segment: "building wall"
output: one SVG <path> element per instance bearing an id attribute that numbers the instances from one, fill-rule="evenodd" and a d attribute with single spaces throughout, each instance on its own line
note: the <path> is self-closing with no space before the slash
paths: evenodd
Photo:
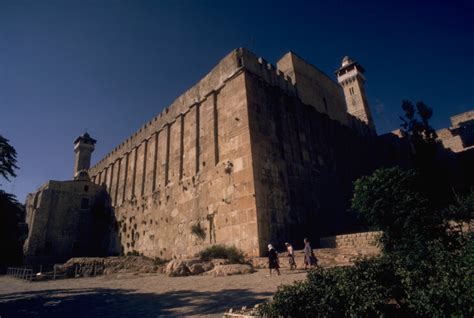
<path id="1" fill-rule="evenodd" d="M 294 53 L 290 52 L 282 57 L 277 63 L 277 67 L 285 74 L 291 77 L 292 81 L 296 83 L 297 91 L 297 95 L 303 103 L 314 107 L 318 112 L 328 114 L 330 118 L 336 120 L 345 125 L 349 125 L 347 109 L 343 90 L 341 86 L 321 71 Z"/>
<path id="2" fill-rule="evenodd" d="M 345 209 L 352 178 L 361 171 L 357 166 L 366 161 L 353 155 L 358 147 L 365 150 L 372 139 L 363 143 L 364 127 L 346 115 L 342 88 L 324 74 L 291 52 L 278 62 L 279 69 L 244 49 L 237 49 L 229 54 L 206 76 L 161 113 L 101 160 L 89 172 L 96 184 L 106 184 L 119 226 L 119 242 L 114 251 L 126 253 L 136 251 L 151 257 L 169 258 L 193 255 L 207 245 L 218 243 L 234 245 L 253 255 L 263 254 L 270 239 L 299 236 L 304 232 L 317 236 L 319 232 L 332 233 L 347 226 L 346 216 L 339 213 Z M 206 233 L 204 240 L 190 230 L 198 224 Z M 331 192 L 342 193 L 334 203 Z M 356 137 L 348 126 L 356 127 Z M 268 163 L 270 152 L 274 163 Z M 356 168 L 349 169 L 349 163 Z"/>
<path id="3" fill-rule="evenodd" d="M 254 74 L 248 73 L 246 78 L 249 109 L 251 140 L 259 232 L 260 253 L 264 254 L 267 243 L 280 244 L 289 241 L 300 246 L 304 237 L 314 238 L 315 242 L 319 236 L 343 232 L 355 227 L 355 221 L 347 211 L 352 193 L 352 182 L 358 177 L 370 172 L 381 163 L 376 138 L 360 134 L 309 105 L 304 105 L 298 97 L 289 95 L 283 90 L 264 81 Z"/>
<path id="4" fill-rule="evenodd" d="M 113 218 L 104 218 L 104 205 L 107 200 L 106 195 L 100 187 L 88 181 L 49 181 L 36 192 L 27 196 L 26 207 L 27 213 L 26 220 L 28 228 L 28 237 L 24 245 L 25 263 L 46 263 L 64 261 L 73 256 L 90 255 L 104 255 L 108 249 L 108 237 L 101 237 L 101 233 L 105 233 L 108 228 L 113 227 Z M 87 199 L 87 206 L 82 202 Z"/>
<path id="5" fill-rule="evenodd" d="M 115 249 L 125 253 L 136 251 L 151 257 L 169 258 L 193 255 L 209 244 L 220 243 L 234 245 L 252 254 L 258 253 L 256 215 L 244 74 L 241 67 L 240 52 L 234 51 L 225 58 L 206 77 L 176 100 L 173 104 L 90 170 L 93 180 L 98 184 L 105 183 L 110 194 L 119 227 L 119 244 Z M 192 232 L 191 228 L 198 225 L 206 232 L 204 239 Z"/>

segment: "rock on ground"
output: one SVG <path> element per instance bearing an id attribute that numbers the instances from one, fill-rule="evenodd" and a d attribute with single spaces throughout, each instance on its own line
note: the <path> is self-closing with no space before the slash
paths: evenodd
<path id="1" fill-rule="evenodd" d="M 64 273 L 69 277 L 73 277 L 76 273 L 80 276 L 93 276 L 105 274 L 122 273 L 132 272 L 137 273 L 155 273 L 160 271 L 160 267 L 154 264 L 153 260 L 145 257 L 137 256 L 122 256 L 120 257 L 108 257 L 104 258 L 94 257 L 89 257 L 73 258 L 62 264 L 56 264 L 55 267 L 58 272 Z"/>

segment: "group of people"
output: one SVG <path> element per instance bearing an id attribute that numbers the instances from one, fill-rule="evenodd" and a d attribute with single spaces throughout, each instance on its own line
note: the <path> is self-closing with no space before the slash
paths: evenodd
<path id="1" fill-rule="evenodd" d="M 304 263 L 303 265 L 305 270 L 312 267 L 317 265 L 317 259 L 310 244 L 309 239 L 305 238 L 304 241 Z M 276 271 L 277 275 L 280 275 L 280 269 L 279 271 L 280 266 L 278 257 L 278 253 L 272 244 L 268 244 L 268 256 L 270 276 L 272 274 L 272 270 Z M 287 255 L 290 268 L 292 270 L 296 269 L 297 267 L 295 259 L 294 249 L 290 243 L 286 242 L 285 244 L 287 251 Z"/>

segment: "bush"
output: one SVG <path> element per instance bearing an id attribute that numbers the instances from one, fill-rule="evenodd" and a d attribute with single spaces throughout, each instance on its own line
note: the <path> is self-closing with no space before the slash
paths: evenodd
<path id="1" fill-rule="evenodd" d="M 474 317 L 474 243 L 471 235 L 469 239 L 461 243 L 461 247 L 457 250 L 451 251 L 446 249 L 443 244 L 438 241 L 429 243 L 428 252 L 425 258 L 415 265 L 404 262 L 404 259 L 394 259 L 395 272 L 399 280 L 400 288 L 405 294 L 403 305 L 413 316 L 444 317 L 448 314 L 452 317 Z"/>
<path id="2" fill-rule="evenodd" d="M 414 171 L 405 171 L 396 167 L 387 169 L 378 169 L 371 175 L 356 180 L 354 184 L 354 195 L 352 201 L 352 210 L 359 212 L 369 225 L 383 231 L 381 239 L 382 247 L 386 253 L 397 252 L 404 254 L 416 254 L 426 249 L 426 242 L 437 239 L 446 235 L 446 224 L 443 218 L 443 212 L 433 207 L 423 194 L 420 183 Z"/>
<path id="3" fill-rule="evenodd" d="M 360 260 L 352 267 L 339 267 L 328 269 L 317 268 L 311 271 L 305 281 L 297 282 L 292 285 L 280 286 L 272 301 L 263 305 L 260 310 L 262 314 L 272 317 L 282 316 L 305 317 L 356 317 L 381 316 L 387 309 L 390 296 L 390 288 L 379 283 L 387 271 L 386 269 L 390 264 L 378 259 Z"/>
<path id="4" fill-rule="evenodd" d="M 160 258 L 161 257 L 155 257 L 153 260 L 154 265 L 160 266 L 158 265 L 163 265 L 169 262 L 168 260 Z"/>
<path id="5" fill-rule="evenodd" d="M 465 222 L 470 219 L 473 199 L 471 195 L 459 199 L 447 215 L 441 208 L 435 209 L 422 193 L 416 175 L 412 172 L 394 168 L 377 170 L 370 176 L 356 180 L 352 207 L 361 213 L 370 225 L 375 226 L 384 231 L 381 241 L 385 251 L 381 257 L 374 259 L 358 260 L 353 267 L 325 269 L 319 268 L 310 272 L 304 281 L 280 287 L 272 300 L 261 307 L 261 313 L 270 317 L 286 316 L 301 317 L 373 317 L 377 316 L 402 317 L 474 317 L 474 249 L 473 234 L 465 235 L 459 231 L 448 231 L 445 216 Z"/>
<path id="6" fill-rule="evenodd" d="M 442 244 L 433 243 L 429 245 L 427 258 L 415 265 L 406 259 L 389 255 L 374 259 L 358 260 L 354 266 L 348 267 L 312 270 L 304 281 L 280 287 L 271 301 L 261 306 L 260 313 L 271 317 L 286 316 L 301 317 L 377 317 L 383 316 L 396 317 L 474 317 L 474 244 L 472 239 L 464 242 L 462 247 L 454 252 L 445 250 Z"/>
<path id="7" fill-rule="evenodd" d="M 214 259 L 218 258 L 227 259 L 231 263 L 238 263 L 240 264 L 245 263 L 245 257 L 242 251 L 234 246 L 230 246 L 230 247 L 222 245 L 214 245 L 209 247 L 208 247 L 201 251 L 198 255 L 201 259 L 206 260 Z"/>

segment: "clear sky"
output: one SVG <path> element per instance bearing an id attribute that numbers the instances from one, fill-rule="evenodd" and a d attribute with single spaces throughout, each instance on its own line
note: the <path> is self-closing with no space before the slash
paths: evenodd
<path id="1" fill-rule="evenodd" d="M 0 134 L 9 139 L 18 152 L 18 177 L 11 183 L 0 180 L 1 188 L 17 195 L 20 201 L 49 179 L 64 180 L 72 178 L 73 162 L 73 140 L 86 129 L 98 141 L 92 162 L 97 161 L 201 78 L 231 50 L 243 46 L 274 63 L 287 51 L 292 50 L 331 76 L 346 54 L 359 61 L 366 69 L 367 91 L 378 132 L 382 133 L 398 128 L 401 99 L 423 100 L 434 109 L 433 127 L 438 128 L 449 126 L 449 116 L 474 108 L 474 0 L 420 1 L 266 1 L 219 1 L 59 0 L 0 0 Z"/>

